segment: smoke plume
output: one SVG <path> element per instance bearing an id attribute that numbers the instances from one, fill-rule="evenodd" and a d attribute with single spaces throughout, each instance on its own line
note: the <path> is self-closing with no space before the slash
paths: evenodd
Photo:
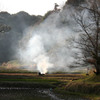
<path id="1" fill-rule="evenodd" d="M 68 10 L 54 11 L 42 22 L 34 27 L 30 27 L 24 32 L 26 33 L 20 42 L 20 46 L 18 50 L 18 59 L 22 60 L 20 61 L 29 65 L 36 65 L 32 68 L 28 67 L 26 69 L 35 71 L 36 70 L 37 70 L 42 73 L 52 72 L 59 71 L 71 71 L 71 69 L 70 67 L 74 66 L 74 63 L 78 61 L 77 60 L 75 57 L 76 53 L 79 52 L 79 49 L 76 49 L 75 46 L 76 45 L 74 41 L 73 40 L 77 39 L 79 35 L 76 31 L 77 30 L 75 21 L 69 17 L 71 17 L 70 9 L 72 9 L 73 8 L 68 8 Z"/>

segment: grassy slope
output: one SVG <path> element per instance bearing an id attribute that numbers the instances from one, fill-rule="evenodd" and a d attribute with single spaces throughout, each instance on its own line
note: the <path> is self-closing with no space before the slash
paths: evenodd
<path id="1" fill-rule="evenodd" d="M 89 75 L 91 76 L 87 76 L 83 79 L 82 79 L 71 81 L 63 88 L 68 92 L 69 92 L 73 94 L 74 93 L 75 94 L 82 95 L 88 97 L 93 99 L 91 100 L 100 100 L 100 75 L 96 76 L 97 75 Z"/>

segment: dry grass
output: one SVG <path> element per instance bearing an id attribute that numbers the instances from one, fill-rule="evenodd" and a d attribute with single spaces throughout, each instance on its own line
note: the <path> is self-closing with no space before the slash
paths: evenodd
<path id="1" fill-rule="evenodd" d="M 70 81 L 75 80 L 84 79 L 85 76 L 81 74 L 48 74 L 41 76 L 38 75 L 38 73 L 0 73 L 0 77 L 5 76 L 5 78 L 9 79 L 11 76 L 15 76 L 15 77 L 17 76 L 21 77 L 28 76 L 28 78 L 35 78 L 48 79 L 52 79 L 62 81 Z M 8 76 L 9 76 L 9 77 L 8 78 Z"/>
<path id="2" fill-rule="evenodd" d="M 39 86 L 44 87 L 46 86 L 50 88 L 51 87 L 59 88 L 60 89 L 64 89 L 62 90 L 75 93 L 79 93 L 86 94 L 84 93 L 91 95 L 91 96 L 96 95 L 96 96 L 93 97 L 98 98 L 100 98 L 100 96 L 97 96 L 100 95 L 100 76 L 91 75 L 93 76 L 88 76 L 81 74 L 64 74 L 66 73 L 62 74 L 63 73 L 55 74 L 48 74 L 41 76 L 38 75 L 38 73 L 0 73 L 0 82 L 1 86 L 3 84 L 7 85 L 9 82 L 9 86 L 13 84 L 14 86 L 17 82 L 18 84 L 15 86 L 29 86 L 29 85 L 33 87 L 34 87 L 34 83 L 37 87 Z M 100 100 L 98 99 L 93 99 L 96 100 Z M 95 94 L 99 94 L 97 95 Z"/>

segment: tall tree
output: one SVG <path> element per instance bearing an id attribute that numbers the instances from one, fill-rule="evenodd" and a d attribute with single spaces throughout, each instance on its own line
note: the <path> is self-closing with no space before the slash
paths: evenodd
<path id="1" fill-rule="evenodd" d="M 84 33 L 80 34 L 80 38 L 78 42 L 77 40 L 78 45 L 78 49 L 79 48 L 81 49 L 83 54 L 84 60 L 85 63 L 89 63 L 93 64 L 96 70 L 96 72 L 95 70 L 96 75 L 100 74 L 100 3 L 99 5 L 98 0 L 89 0 L 87 4 L 89 5 L 87 6 L 80 6 L 78 11 L 75 15 L 74 17 L 76 21 L 79 25 L 80 26 L 81 26 L 83 32 Z"/>

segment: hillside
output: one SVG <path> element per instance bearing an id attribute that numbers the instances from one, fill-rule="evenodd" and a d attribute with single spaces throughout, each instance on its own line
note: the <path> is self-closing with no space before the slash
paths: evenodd
<path id="1" fill-rule="evenodd" d="M 0 28 L 2 28 L 2 26 L 6 26 L 11 28 L 11 29 L 5 32 L 1 30 L 0 37 L 0 62 L 5 62 L 14 58 L 14 54 L 19 40 L 22 38 L 22 37 L 24 33 L 25 35 L 24 30 L 30 26 L 33 26 L 41 20 L 42 16 L 29 15 L 28 13 L 22 11 L 20 12 L 16 13 L 18 14 L 12 14 L 12 15 L 6 12 L 0 12 L 0 26 L 1 26 Z"/>

